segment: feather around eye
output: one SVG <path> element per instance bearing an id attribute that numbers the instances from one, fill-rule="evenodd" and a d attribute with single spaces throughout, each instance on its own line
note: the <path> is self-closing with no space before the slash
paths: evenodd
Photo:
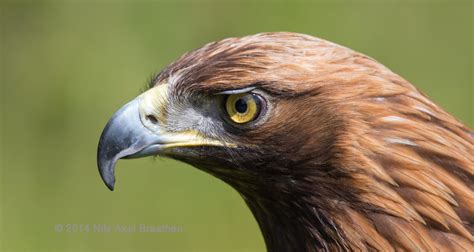
<path id="1" fill-rule="evenodd" d="M 225 94 L 229 95 L 234 94 L 240 94 L 247 93 L 255 89 L 257 87 L 252 86 L 250 87 L 244 88 L 242 89 L 228 90 L 216 93 L 220 95 Z"/>

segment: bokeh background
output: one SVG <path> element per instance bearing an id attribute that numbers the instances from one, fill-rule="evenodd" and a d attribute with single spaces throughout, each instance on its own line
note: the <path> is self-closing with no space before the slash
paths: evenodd
<path id="1" fill-rule="evenodd" d="M 116 191 L 109 192 L 100 179 L 96 166 L 96 146 L 103 127 L 114 111 L 141 91 L 152 75 L 185 52 L 201 46 L 205 43 L 231 36 L 239 36 L 268 31 L 290 31 L 306 33 L 333 41 L 370 55 L 413 83 L 439 104 L 472 128 L 474 124 L 473 105 L 473 9 L 471 1 L 205 1 L 1 1 L 0 69 L 1 95 L 1 148 L 0 251 L 264 251 L 264 243 L 254 218 L 238 194 L 223 182 L 187 165 L 170 160 L 153 158 L 118 162 Z M 178 233 L 103 232 L 67 230 L 66 224 L 82 224 L 175 226 L 183 229 Z M 54 230 L 61 224 L 64 230 Z"/>

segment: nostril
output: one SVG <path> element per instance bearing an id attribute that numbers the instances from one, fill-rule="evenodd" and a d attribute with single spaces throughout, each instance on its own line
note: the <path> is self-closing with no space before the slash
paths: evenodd
<path id="1" fill-rule="evenodd" d="M 147 114 L 146 119 L 152 123 L 153 124 L 157 124 L 158 122 L 157 118 L 153 115 L 148 115 Z"/>

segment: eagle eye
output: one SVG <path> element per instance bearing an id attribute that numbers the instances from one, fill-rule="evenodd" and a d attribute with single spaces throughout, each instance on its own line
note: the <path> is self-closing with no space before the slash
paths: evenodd
<path id="1" fill-rule="evenodd" d="M 243 124 L 248 123 L 253 121 L 260 115 L 262 104 L 262 99 L 259 95 L 251 93 L 241 93 L 237 94 L 232 94 L 228 95 L 225 99 L 225 108 L 227 115 L 231 121 L 237 124 Z"/>

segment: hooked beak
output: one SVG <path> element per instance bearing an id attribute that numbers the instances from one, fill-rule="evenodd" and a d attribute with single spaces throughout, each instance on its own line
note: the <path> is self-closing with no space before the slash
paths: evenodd
<path id="1" fill-rule="evenodd" d="M 177 132 L 166 132 L 164 125 L 164 114 L 167 104 L 167 85 L 163 84 L 153 88 L 142 94 L 119 109 L 108 122 L 103 131 L 99 141 L 97 157 L 97 162 L 100 174 L 102 179 L 110 190 L 114 190 L 115 178 L 115 165 L 118 160 L 124 158 L 136 158 L 160 154 L 167 148 L 183 146 L 216 145 L 223 145 L 219 141 L 207 138 L 201 134 L 193 131 Z"/>
<path id="2" fill-rule="evenodd" d="M 114 190 L 115 178 L 114 166 L 118 159 L 122 158 L 138 156 L 140 153 L 145 154 L 151 152 L 146 150 L 148 146 L 154 142 L 159 140 L 159 137 L 143 126 L 140 119 L 139 112 L 139 99 L 137 98 L 128 103 L 116 112 L 109 121 L 103 131 L 99 141 L 97 159 L 100 175 L 107 186 L 110 190 Z"/>

